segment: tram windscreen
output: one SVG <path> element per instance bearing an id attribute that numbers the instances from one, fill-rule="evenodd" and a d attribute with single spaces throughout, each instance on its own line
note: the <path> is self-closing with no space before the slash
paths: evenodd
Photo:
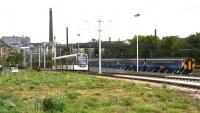
<path id="1" fill-rule="evenodd" d="M 83 56 L 77 56 L 77 61 L 78 65 L 86 65 L 87 63 L 87 58 L 84 54 Z"/>

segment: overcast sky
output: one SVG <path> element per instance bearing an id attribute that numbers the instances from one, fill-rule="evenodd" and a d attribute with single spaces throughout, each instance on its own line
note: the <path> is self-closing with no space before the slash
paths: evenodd
<path id="1" fill-rule="evenodd" d="M 185 37 L 189 35 L 200 31 L 200 0 L 0 0 L 0 37 L 5 36 L 10 36 L 14 35 L 19 36 L 28 36 L 31 38 L 31 42 L 47 42 L 49 37 L 49 8 L 52 7 L 53 11 L 53 18 L 54 34 L 57 38 L 57 42 L 62 43 L 66 43 L 66 35 L 65 31 L 67 26 L 69 29 L 69 43 L 84 42 L 88 42 L 93 38 L 98 39 L 98 34 L 97 30 L 98 28 L 98 23 L 96 22 L 99 18 L 103 20 L 102 26 L 103 30 L 102 35 L 102 40 L 108 40 L 109 35 L 113 40 L 117 40 L 120 38 L 121 40 L 130 39 L 136 34 L 149 35 L 154 34 L 154 29 L 157 28 L 158 36 L 163 37 L 161 36 L 178 35 L 181 37 Z M 139 12 L 142 16 L 136 18 L 133 16 Z M 80 34 L 79 38 L 76 34 Z"/>

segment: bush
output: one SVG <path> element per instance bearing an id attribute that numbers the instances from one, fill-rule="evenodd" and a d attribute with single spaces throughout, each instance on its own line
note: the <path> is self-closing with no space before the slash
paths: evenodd
<path id="1" fill-rule="evenodd" d="M 46 97 L 48 98 L 40 99 L 36 99 L 34 102 L 34 110 L 35 112 L 42 111 L 52 113 L 59 112 L 63 112 L 65 109 L 65 104 L 64 99 L 57 97 Z"/>
<path id="2" fill-rule="evenodd" d="M 57 112 L 63 112 L 65 108 L 65 104 L 61 98 L 44 98 L 42 102 L 42 107 L 44 112 L 45 111 L 46 112 L 47 111 L 52 113 Z"/>

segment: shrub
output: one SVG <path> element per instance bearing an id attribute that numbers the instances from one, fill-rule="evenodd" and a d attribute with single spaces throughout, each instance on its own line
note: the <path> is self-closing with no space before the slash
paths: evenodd
<path id="1" fill-rule="evenodd" d="M 46 97 L 48 98 L 40 99 L 35 99 L 34 102 L 34 108 L 33 108 L 35 112 L 42 111 L 52 113 L 59 112 L 63 112 L 65 109 L 65 104 L 64 99 L 57 97 Z"/>

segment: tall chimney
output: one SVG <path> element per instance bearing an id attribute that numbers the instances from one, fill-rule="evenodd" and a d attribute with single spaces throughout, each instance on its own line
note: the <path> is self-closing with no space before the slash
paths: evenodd
<path id="1" fill-rule="evenodd" d="M 154 30 L 155 43 L 155 50 L 157 46 L 157 29 Z"/>
<path id="2" fill-rule="evenodd" d="M 157 44 L 157 29 L 154 30 L 155 43 L 155 49 L 154 47 L 155 51 L 154 49 L 155 53 L 154 51 L 155 55 L 154 57 L 156 57 Z"/>
<path id="3" fill-rule="evenodd" d="M 68 49 L 68 27 L 66 27 L 66 45 Z"/>
<path id="4" fill-rule="evenodd" d="M 111 37 L 109 37 L 109 41 L 111 44 Z"/>
<path id="5" fill-rule="evenodd" d="M 50 8 L 49 11 L 49 43 L 53 43 L 53 21 L 52 12 L 52 8 Z"/>

